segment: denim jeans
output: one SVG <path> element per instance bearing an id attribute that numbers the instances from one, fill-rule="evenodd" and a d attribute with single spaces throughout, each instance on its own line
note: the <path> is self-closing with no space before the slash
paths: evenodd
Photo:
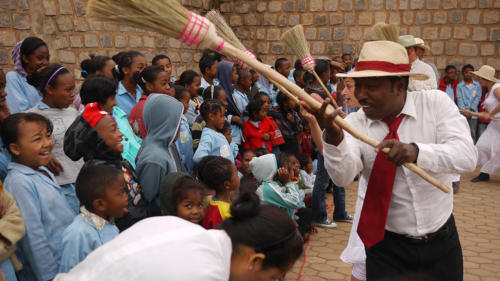
<path id="1" fill-rule="evenodd" d="M 339 187 L 334 184 L 333 185 L 333 192 L 334 206 L 333 219 L 336 220 L 341 220 L 346 218 L 347 214 L 345 208 L 345 188 L 343 187 Z"/>

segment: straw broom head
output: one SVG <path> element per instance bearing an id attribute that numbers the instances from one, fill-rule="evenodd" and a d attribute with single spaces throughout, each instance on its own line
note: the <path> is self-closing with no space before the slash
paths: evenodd
<path id="1" fill-rule="evenodd" d="M 304 34 L 304 30 L 302 25 L 297 25 L 282 34 L 281 39 L 284 41 L 297 57 L 302 60 L 302 65 L 306 70 L 311 71 L 314 69 L 315 65 L 314 59 L 311 56 L 309 47 L 306 39 Z"/>
<path id="2" fill-rule="evenodd" d="M 372 27 L 372 29 L 376 35 L 378 40 L 392 41 L 393 42 L 399 43 L 399 26 L 396 24 L 388 24 L 381 22 L 376 24 Z"/>
<path id="3" fill-rule="evenodd" d="M 217 35 L 212 23 L 200 16 L 192 13 L 181 5 L 178 1 L 172 0 L 129 0 L 125 1 L 121 0 L 90 0 L 87 8 L 90 17 L 98 18 L 105 21 L 111 21 L 120 24 L 158 32 L 182 41 L 189 46 L 194 45 L 201 48 L 217 48 L 221 40 Z"/>
<path id="4" fill-rule="evenodd" d="M 217 33 L 228 42 L 235 47 L 241 50 L 246 50 L 245 46 L 242 43 L 235 34 L 231 28 L 227 23 L 224 18 L 219 11 L 215 10 L 210 10 L 205 16 L 209 21 L 213 23 L 217 30 Z"/>

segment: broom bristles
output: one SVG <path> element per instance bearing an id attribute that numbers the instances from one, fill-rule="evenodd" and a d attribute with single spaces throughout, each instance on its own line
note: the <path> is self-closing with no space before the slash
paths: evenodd
<path id="1" fill-rule="evenodd" d="M 219 11 L 215 10 L 211 10 L 204 16 L 213 23 L 216 28 L 219 35 L 232 45 L 237 48 L 244 51 L 246 48 L 235 34 L 224 18 Z"/>
<path id="2" fill-rule="evenodd" d="M 372 29 L 375 33 L 379 41 L 380 40 L 384 40 L 399 43 L 399 28 L 397 24 L 388 24 L 381 22 L 376 24 L 375 24 Z"/>
<path id="3" fill-rule="evenodd" d="M 281 38 L 296 55 L 301 59 L 306 58 L 304 57 L 310 56 L 310 50 L 306 38 L 305 38 L 303 26 L 299 24 L 295 26 L 287 31 L 283 33 Z"/>

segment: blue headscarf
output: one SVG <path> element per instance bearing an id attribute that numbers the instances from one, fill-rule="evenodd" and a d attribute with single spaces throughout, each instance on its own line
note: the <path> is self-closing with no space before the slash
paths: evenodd
<path id="1" fill-rule="evenodd" d="M 232 96 L 233 91 L 232 78 L 233 63 L 223 60 L 218 63 L 217 70 L 217 74 L 220 82 L 219 86 L 224 89 L 227 95 L 227 100 L 228 104 L 227 109 L 228 113 L 232 115 L 241 116 L 242 114 L 238 109 L 234 100 Z"/>

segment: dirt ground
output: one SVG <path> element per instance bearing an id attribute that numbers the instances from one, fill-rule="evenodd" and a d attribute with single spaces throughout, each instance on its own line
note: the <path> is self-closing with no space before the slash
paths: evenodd
<path id="1" fill-rule="evenodd" d="M 480 280 L 484 281 L 489 280 L 500 280 L 500 174 L 492 175 L 490 181 L 485 183 L 471 183 L 470 180 L 477 175 L 479 171 L 472 173 L 462 174 L 460 192 L 455 195 L 454 206 L 454 214 L 464 255 L 464 280 L 469 281 Z M 350 223 L 337 223 L 337 228 L 331 229 L 324 229 L 318 228 L 318 233 L 313 236 L 306 250 L 305 261 L 303 257 L 298 260 L 293 269 L 286 277 L 286 281 L 298 280 L 307 281 L 350 280 L 352 266 L 341 261 L 339 257 L 346 245 L 351 227 Z M 357 191 L 357 181 L 346 189 L 346 205 L 348 211 L 353 215 Z M 333 203 L 332 195 L 327 193 L 327 203 Z M 299 280 L 299 271 L 301 275 Z"/>

